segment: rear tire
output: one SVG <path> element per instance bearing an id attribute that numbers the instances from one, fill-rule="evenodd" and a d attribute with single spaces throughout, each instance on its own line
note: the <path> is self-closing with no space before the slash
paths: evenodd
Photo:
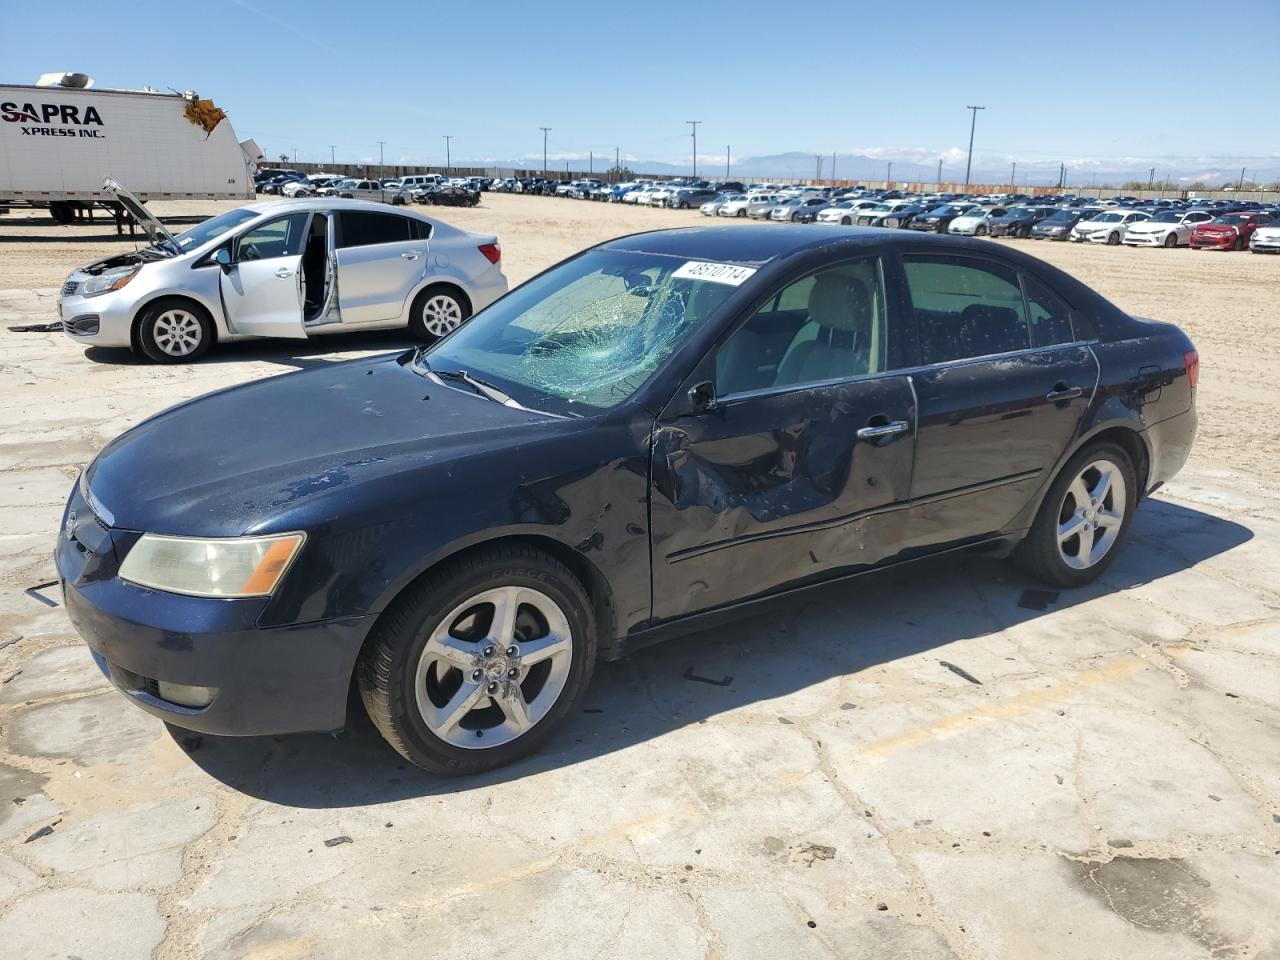
<path id="1" fill-rule="evenodd" d="M 356 674 L 361 698 L 372 721 L 392 747 L 413 764 L 438 775 L 471 775 L 512 762 L 535 752 L 548 740 L 585 693 L 595 665 L 597 641 L 588 593 L 570 570 L 551 556 L 523 544 L 492 545 L 444 564 L 413 583 L 381 616 L 359 658 Z M 499 612 L 504 601 L 514 608 L 502 624 Z"/>
<path id="2" fill-rule="evenodd" d="M 163 364 L 189 363 L 199 359 L 208 352 L 215 338 L 213 323 L 204 308 L 191 301 L 179 299 L 166 299 L 154 302 L 144 309 L 137 326 L 137 342 L 144 355 L 153 362 Z"/>
<path id="3" fill-rule="evenodd" d="M 1058 587 L 1080 587 L 1093 581 L 1109 567 L 1127 534 L 1139 494 L 1136 471 L 1128 452 L 1117 443 L 1106 441 L 1085 446 L 1068 461 L 1050 488 L 1027 535 L 1014 551 L 1014 560 L 1036 579 Z"/>
<path id="4" fill-rule="evenodd" d="M 409 327 L 415 337 L 429 343 L 435 342 L 466 322 L 472 314 L 472 307 L 468 298 L 456 288 L 438 284 L 426 288 L 417 295 L 411 308 Z"/>

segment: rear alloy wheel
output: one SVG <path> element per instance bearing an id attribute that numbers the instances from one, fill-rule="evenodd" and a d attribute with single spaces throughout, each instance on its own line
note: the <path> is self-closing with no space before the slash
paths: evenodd
<path id="1" fill-rule="evenodd" d="M 213 329 L 208 319 L 192 305 L 170 301 L 156 304 L 148 308 L 141 320 L 138 330 L 138 340 L 144 354 L 154 362 L 168 364 L 193 362 L 209 350 L 213 337 Z"/>
<path id="2" fill-rule="evenodd" d="M 984 225 L 980 225 L 975 228 L 975 236 L 984 236 L 988 234 L 988 228 Z"/>
<path id="3" fill-rule="evenodd" d="M 1126 451 L 1116 443 L 1101 443 L 1082 450 L 1069 462 L 1050 489 L 1028 535 L 1015 552 L 1015 557 L 1038 579 L 1062 587 L 1081 586 L 1094 580 L 1111 562 L 1131 520 L 1138 492 L 1134 466 Z"/>
<path id="4" fill-rule="evenodd" d="M 1176 232 L 1170 231 L 1166 236 L 1162 246 L 1168 248 L 1173 248 L 1177 246 L 1177 237 Z"/>
<path id="5" fill-rule="evenodd" d="M 359 661 L 356 676 L 367 712 L 387 741 L 409 761 L 436 774 L 477 773 L 518 759 L 537 750 L 582 697 L 592 673 L 596 650 L 590 602 L 582 585 L 567 567 L 533 547 L 512 544 L 492 546 L 447 563 L 420 580 L 383 615 Z"/>
<path id="6" fill-rule="evenodd" d="M 1112 232 L 1107 236 L 1106 243 L 1108 245 L 1119 245 L 1121 239 L 1118 232 Z"/>
<path id="7" fill-rule="evenodd" d="M 442 287 L 431 287 L 419 294 L 414 304 L 410 325 L 413 332 L 418 338 L 431 342 L 440 339 L 461 325 L 471 314 L 470 304 L 459 294 L 452 290 Z"/>

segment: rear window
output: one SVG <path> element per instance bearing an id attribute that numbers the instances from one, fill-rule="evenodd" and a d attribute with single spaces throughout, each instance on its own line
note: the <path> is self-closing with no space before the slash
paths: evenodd
<path id="1" fill-rule="evenodd" d="M 341 211 L 339 215 L 340 231 L 337 246 L 343 248 L 400 242 L 426 238 L 421 228 L 427 226 L 410 218 L 388 213 L 356 211 Z"/>

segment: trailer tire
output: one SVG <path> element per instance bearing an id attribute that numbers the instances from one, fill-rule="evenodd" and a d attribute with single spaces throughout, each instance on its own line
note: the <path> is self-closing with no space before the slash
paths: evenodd
<path id="1" fill-rule="evenodd" d="M 49 204 L 49 212 L 53 220 L 60 225 L 68 225 L 74 222 L 75 216 L 75 211 L 74 207 L 70 202 L 62 201 L 54 201 Z"/>

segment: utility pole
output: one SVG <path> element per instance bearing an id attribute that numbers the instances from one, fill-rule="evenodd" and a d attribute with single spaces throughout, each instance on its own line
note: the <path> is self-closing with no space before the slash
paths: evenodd
<path id="1" fill-rule="evenodd" d="M 815 181 L 820 181 L 821 179 L 822 163 L 823 159 L 821 155 L 816 155 L 816 174 Z"/>
<path id="2" fill-rule="evenodd" d="M 692 132 L 693 158 L 693 179 L 697 180 L 697 143 L 696 136 L 697 126 L 703 121 L 697 120 L 691 120 L 685 122 L 691 126 Z"/>
<path id="3" fill-rule="evenodd" d="M 1245 177 L 1246 168 L 1242 167 L 1240 177 L 1238 182 L 1237 191 L 1242 190 L 1244 177 Z"/>
<path id="4" fill-rule="evenodd" d="M 836 178 L 836 153 L 837 152 L 833 151 L 831 162 L 831 178 L 834 182 Z"/>
<path id="5" fill-rule="evenodd" d="M 731 149 L 730 145 L 726 145 L 726 172 L 725 176 L 726 180 L 730 179 L 731 153 Z"/>
<path id="6" fill-rule="evenodd" d="M 293 159 L 296 166 L 297 160 L 297 148 L 293 148 Z"/>
<path id="7" fill-rule="evenodd" d="M 620 147 L 615 147 L 615 178 L 619 177 L 621 176 L 620 157 Z"/>
<path id="8" fill-rule="evenodd" d="M 331 154 L 331 166 L 336 164 L 335 146 L 330 144 Z"/>
<path id="9" fill-rule="evenodd" d="M 379 163 L 380 181 L 385 172 L 384 167 L 384 149 L 386 141 L 378 141 L 380 148 L 380 159 Z"/>
<path id="10" fill-rule="evenodd" d="M 552 128 L 546 127 L 540 127 L 544 135 L 544 154 L 543 173 L 545 178 L 547 171 L 547 135 Z"/>
<path id="11" fill-rule="evenodd" d="M 1011 161 L 1011 177 L 1010 184 L 1016 187 L 1016 161 Z"/>
<path id="12" fill-rule="evenodd" d="M 893 162 L 889 161 L 887 165 L 886 182 L 886 188 L 888 188 L 892 178 L 891 178 Z"/>
<path id="13" fill-rule="evenodd" d="M 1060 162 L 1060 177 L 1058 186 L 1060 190 L 1065 188 L 1065 163 Z"/>
<path id="14" fill-rule="evenodd" d="M 985 106 L 971 106 L 965 106 L 972 111 L 971 130 L 966 168 L 965 183 L 966 188 L 969 186 L 971 178 L 971 166 L 973 149 L 974 137 L 976 126 L 976 113 L 980 110 L 984 110 Z"/>
<path id="15" fill-rule="evenodd" d="M 936 182 L 939 187 L 941 187 L 942 181 L 942 173 L 943 159 L 939 158 L 938 162 L 937 173 L 937 178 Z"/>
<path id="16" fill-rule="evenodd" d="M 1149 175 L 1148 192 L 1153 188 L 1155 168 L 1154 166 L 1149 169 Z"/>
<path id="17" fill-rule="evenodd" d="M 447 172 L 451 172 L 451 141 L 454 137 L 451 135 L 441 135 L 446 142 L 446 168 Z"/>

